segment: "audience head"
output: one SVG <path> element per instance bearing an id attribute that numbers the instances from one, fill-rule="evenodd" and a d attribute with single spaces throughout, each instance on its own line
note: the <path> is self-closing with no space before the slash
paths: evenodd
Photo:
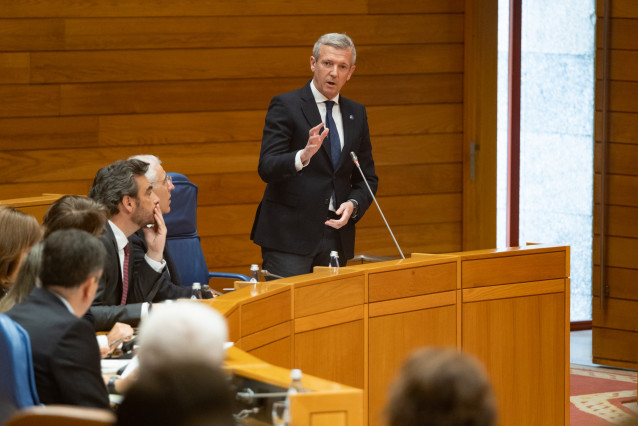
<path id="1" fill-rule="evenodd" d="M 171 177 L 166 173 L 159 158 L 153 155 L 137 155 L 129 158 L 129 160 L 133 159 L 143 161 L 149 164 L 149 167 L 146 176 L 153 187 L 153 190 L 159 198 L 160 211 L 165 214 L 170 212 L 171 192 L 174 188 Z"/>
<path id="2" fill-rule="evenodd" d="M 454 349 L 425 348 L 413 352 L 404 363 L 390 391 L 386 412 L 390 426 L 442 425 L 455 426 L 494 426 L 497 422 L 496 405 L 491 384 L 481 364 L 471 356 L 459 353 Z"/>
<path id="3" fill-rule="evenodd" d="M 13 306 L 22 302 L 31 292 L 37 283 L 40 269 L 43 244 L 43 242 L 38 242 L 32 247 L 21 266 L 16 279 L 6 295 L 0 301 L 0 313 L 4 313 L 10 310 Z"/>
<path id="4" fill-rule="evenodd" d="M 97 237 L 103 234 L 107 218 L 108 211 L 106 207 L 89 197 L 76 195 L 66 195 L 55 201 L 48 209 L 43 218 L 43 225 L 45 229 L 45 238 L 54 231 L 62 229 L 68 229 L 72 228 L 86 231 Z"/>
<path id="5" fill-rule="evenodd" d="M 154 223 L 153 211 L 159 200 L 145 174 L 148 170 L 148 163 L 137 160 L 119 160 L 100 169 L 95 176 L 89 195 L 93 199 L 104 205 L 108 210 L 111 221 L 119 220 L 120 216 L 125 223 L 118 223 L 120 227 L 126 225 L 125 233 L 129 235 L 145 225 Z"/>
<path id="6" fill-rule="evenodd" d="M 60 295 L 69 301 L 77 316 L 83 316 L 92 304 L 102 272 L 106 253 L 104 246 L 97 238 L 85 231 L 73 229 L 53 231 L 44 241 L 39 278 L 42 286 Z"/>
<path id="7" fill-rule="evenodd" d="M 236 424 L 233 417 L 234 399 L 226 374 L 219 368 L 204 362 L 190 361 L 177 361 L 145 372 L 129 389 L 117 413 L 117 426 L 135 426 L 145 424 L 159 424 L 167 426 L 232 426 Z"/>
<path id="8" fill-rule="evenodd" d="M 139 353 L 140 374 L 144 374 L 144 371 L 166 365 L 170 365 L 177 361 L 201 361 L 216 367 L 221 366 L 224 358 L 224 351 L 223 346 L 227 339 L 227 328 L 225 318 L 215 310 L 207 305 L 193 301 L 178 301 L 159 306 L 141 323 L 139 335 L 140 348 Z"/>
<path id="9" fill-rule="evenodd" d="M 32 216 L 22 212 L 13 207 L 1 205 L 0 211 L 0 287 L 7 290 L 15 280 L 18 272 L 23 261 L 31 247 L 41 239 L 42 235 L 42 230 L 36 219 Z"/>

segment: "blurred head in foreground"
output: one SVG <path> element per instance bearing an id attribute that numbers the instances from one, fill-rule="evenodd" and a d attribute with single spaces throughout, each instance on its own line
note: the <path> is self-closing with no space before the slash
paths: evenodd
<path id="1" fill-rule="evenodd" d="M 194 361 L 207 363 L 215 367 L 221 367 L 224 357 L 224 344 L 227 340 L 228 333 L 225 318 L 211 307 L 202 303 L 193 301 L 179 301 L 174 303 L 154 305 L 152 312 L 141 324 L 139 335 L 140 348 L 139 353 L 140 376 L 148 370 L 181 361 Z"/>
<path id="2" fill-rule="evenodd" d="M 233 417 L 234 398 L 229 385 L 228 377 L 220 369 L 206 362 L 188 361 L 180 361 L 150 370 L 143 375 L 131 386 L 117 412 L 119 426 L 155 425 L 174 426 L 232 426 L 236 424 Z"/>
<path id="3" fill-rule="evenodd" d="M 452 349 L 427 348 L 414 351 L 404 363 L 391 389 L 386 410 L 387 419 L 391 426 L 427 426 L 431 425 L 462 426 L 494 426 L 497 422 L 496 403 L 491 385 L 483 367 L 475 358 Z"/>

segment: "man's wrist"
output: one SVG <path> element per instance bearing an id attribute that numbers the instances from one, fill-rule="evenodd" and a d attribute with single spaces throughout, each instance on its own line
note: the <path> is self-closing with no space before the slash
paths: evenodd
<path id="1" fill-rule="evenodd" d="M 116 381 L 120 379 L 120 375 L 114 375 L 109 378 L 108 385 L 108 390 L 109 394 L 119 394 L 119 393 L 116 388 Z"/>
<path id="2" fill-rule="evenodd" d="M 353 199 L 350 199 L 346 201 L 348 201 L 352 203 L 354 207 L 353 210 L 353 211 L 350 217 L 355 220 L 358 216 L 359 204 L 357 200 Z"/>

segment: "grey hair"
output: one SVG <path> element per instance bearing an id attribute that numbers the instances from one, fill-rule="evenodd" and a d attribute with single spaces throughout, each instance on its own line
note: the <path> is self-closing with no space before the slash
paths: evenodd
<path id="1" fill-rule="evenodd" d="M 150 166 L 146 172 L 146 176 L 150 183 L 153 184 L 157 183 L 157 179 L 158 177 L 156 172 L 156 168 L 162 164 L 162 161 L 155 155 L 146 154 L 144 155 L 135 155 L 128 158 L 128 160 L 139 160 L 148 163 Z"/>
<path id="2" fill-rule="evenodd" d="M 224 357 L 224 344 L 227 340 L 228 336 L 226 321 L 222 315 L 210 306 L 189 300 L 174 302 L 152 312 L 141 324 L 139 335 L 140 348 L 139 352 L 140 372 L 147 371 L 162 365 L 169 365 L 178 361 L 200 361 L 216 367 L 221 367 Z"/>
<path id="3" fill-rule="evenodd" d="M 320 48 L 322 45 L 326 45 L 331 46 L 338 49 L 350 49 L 352 53 L 352 65 L 356 64 L 356 51 L 355 46 L 351 38 L 344 33 L 329 33 L 321 36 L 317 41 L 314 46 L 313 51 L 313 55 L 315 60 L 319 61 Z"/>

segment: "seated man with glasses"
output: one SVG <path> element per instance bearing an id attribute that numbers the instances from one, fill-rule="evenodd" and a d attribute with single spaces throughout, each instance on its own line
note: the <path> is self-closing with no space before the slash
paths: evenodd
<path id="1" fill-rule="evenodd" d="M 161 160 L 157 157 L 153 155 L 137 155 L 129 158 L 130 159 L 139 160 L 149 164 L 146 176 L 153 188 L 153 192 L 159 197 L 159 206 L 162 214 L 166 214 L 170 212 L 171 198 L 171 192 L 174 188 L 171 177 L 165 171 L 161 164 Z M 169 299 L 184 298 L 189 298 L 191 294 L 191 287 L 183 287 L 178 274 L 177 268 L 170 255 L 167 245 L 165 245 L 163 251 L 164 260 L 166 263 L 162 276 L 157 283 L 158 289 L 153 299 L 153 303 Z M 132 257 L 134 264 L 145 262 L 144 257 L 148 250 L 144 233 L 142 228 L 129 237 L 132 248 Z"/>

